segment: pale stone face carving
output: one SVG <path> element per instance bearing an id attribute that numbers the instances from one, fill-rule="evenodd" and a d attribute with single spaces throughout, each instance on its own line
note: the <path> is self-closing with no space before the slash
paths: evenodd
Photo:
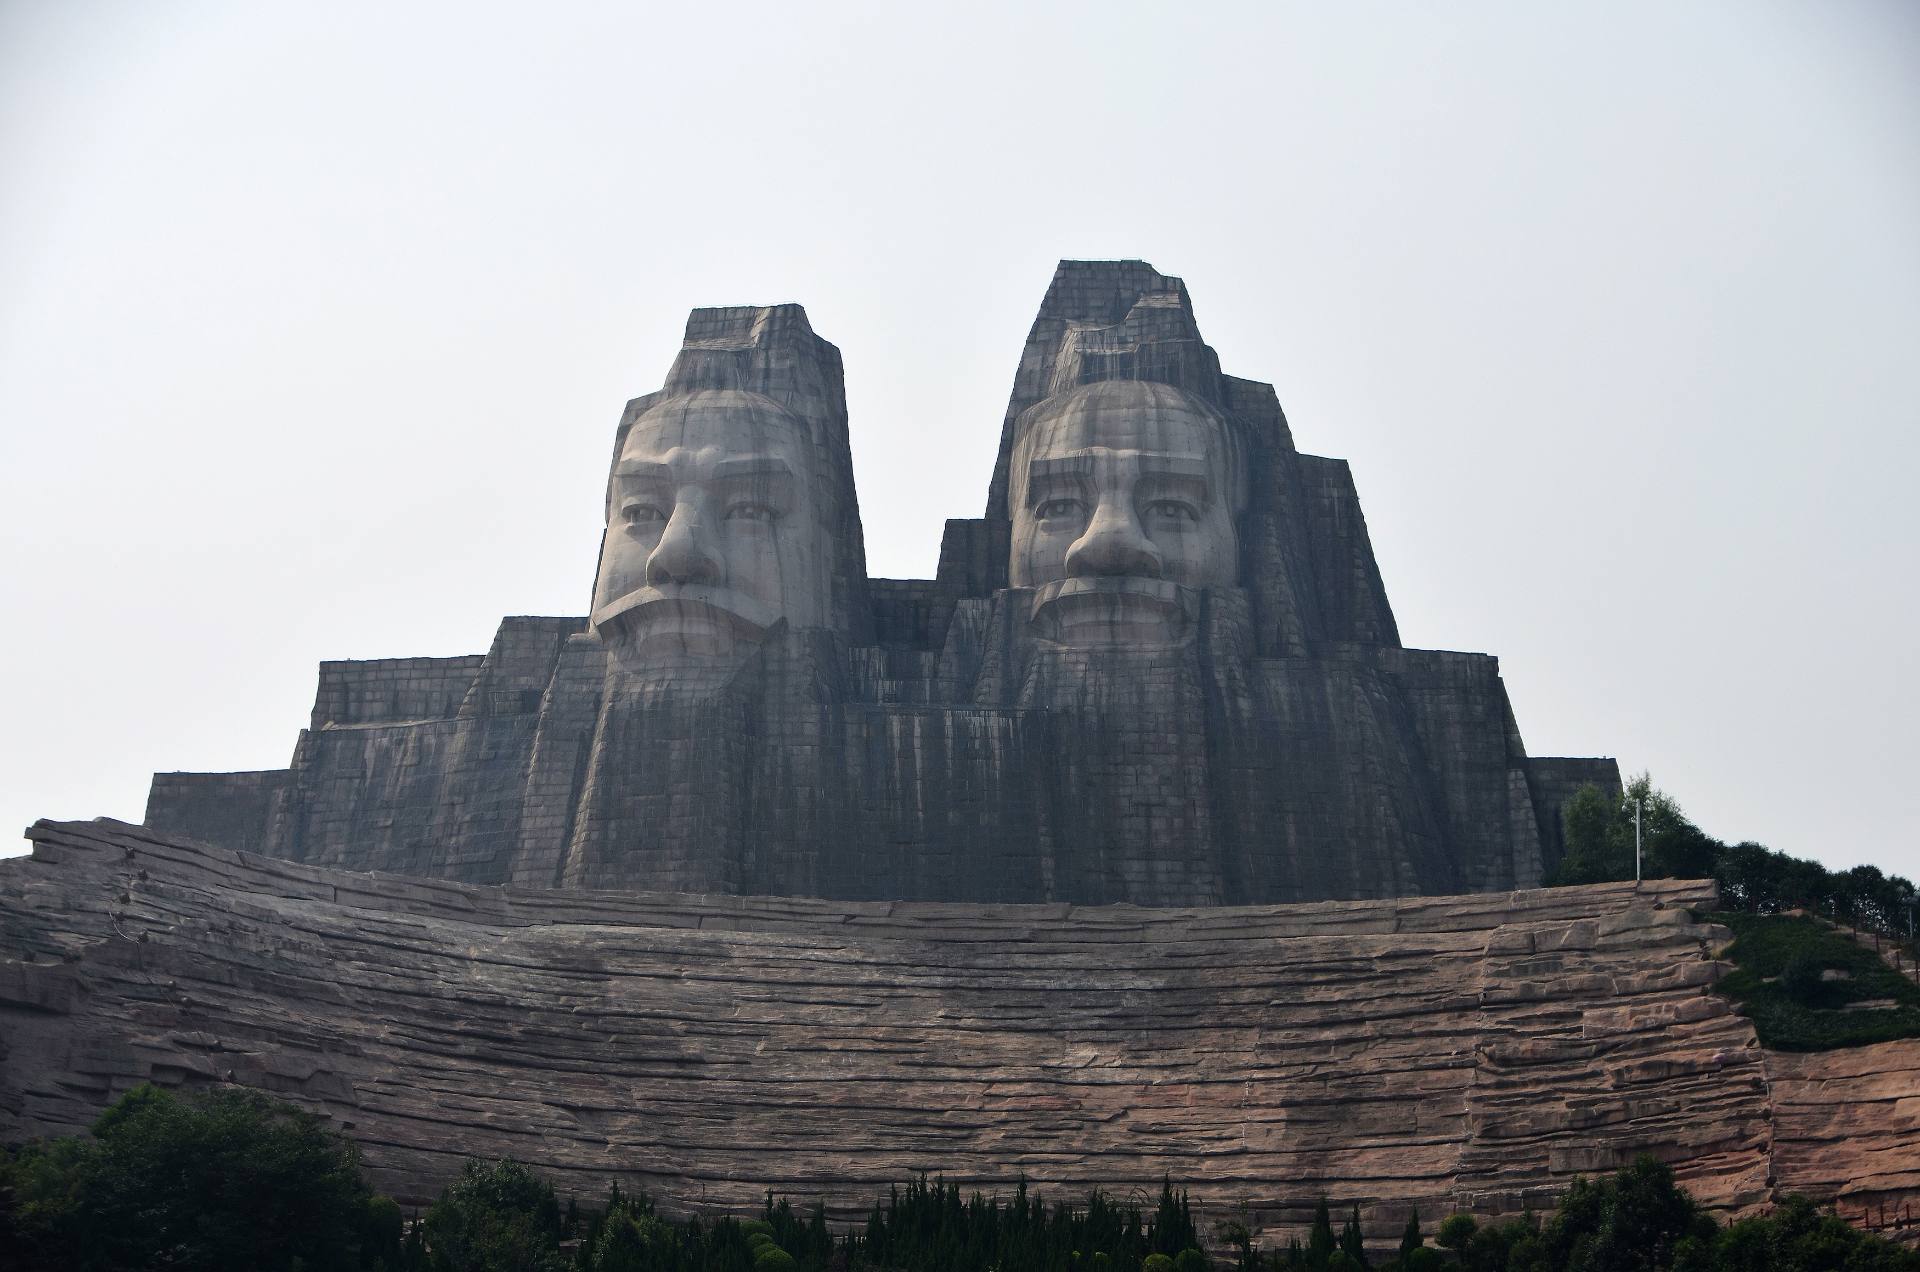
<path id="1" fill-rule="evenodd" d="M 1010 582 L 1036 589 L 1032 620 L 1043 637 L 1078 645 L 1165 643 L 1183 638 L 1193 615 L 1194 591 L 1237 582 L 1238 552 L 1234 517 L 1242 498 L 1241 465 L 1225 418 L 1208 404 L 1172 386 L 1140 381 L 1110 381 L 1084 386 L 1035 406 L 1014 449 L 1011 474 L 1012 538 Z"/>
<path id="2" fill-rule="evenodd" d="M 757 642 L 781 618 L 797 629 L 829 624 L 833 537 L 823 518 L 806 423 L 773 399 L 742 390 L 706 390 L 660 402 L 632 423 L 610 482 L 609 515 L 592 617 L 594 627 L 624 661 L 648 667 L 728 657 Z"/>

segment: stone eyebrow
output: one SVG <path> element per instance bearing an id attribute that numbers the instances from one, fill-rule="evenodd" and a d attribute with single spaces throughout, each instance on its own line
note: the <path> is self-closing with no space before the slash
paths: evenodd
<path id="1" fill-rule="evenodd" d="M 1143 453 L 1140 457 L 1140 472 L 1143 477 L 1191 479 L 1206 483 L 1209 479 L 1208 463 L 1201 457 L 1155 453 Z"/>
<path id="2" fill-rule="evenodd" d="M 751 456 L 718 461 L 714 466 L 712 478 L 718 480 L 763 477 L 792 478 L 792 469 L 784 460 L 776 456 Z M 617 463 L 614 472 L 616 477 L 670 482 L 674 480 L 674 473 L 669 465 L 652 460 L 628 459 Z"/>
<path id="3" fill-rule="evenodd" d="M 1204 457 L 1158 452 L 1137 452 L 1141 475 L 1160 477 L 1188 477 L 1205 480 L 1209 477 L 1208 465 Z M 1028 463 L 1029 479 L 1042 480 L 1065 476 L 1072 477 L 1089 475 L 1092 471 L 1096 458 L 1105 448 L 1091 448 L 1065 455 L 1035 458 Z"/>
<path id="4" fill-rule="evenodd" d="M 622 460 L 616 466 L 614 472 L 615 477 L 648 479 L 656 481 L 672 481 L 672 472 L 668 465 L 648 460 Z"/>
<path id="5" fill-rule="evenodd" d="M 713 474 L 714 480 L 722 480 L 759 477 L 792 478 L 792 470 L 786 461 L 776 456 L 761 456 L 723 460 L 716 463 Z"/>
<path id="6" fill-rule="evenodd" d="M 1070 456 L 1037 458 L 1030 461 L 1028 468 L 1030 482 L 1036 482 L 1091 475 L 1094 459 L 1092 452 L 1081 452 Z"/>
<path id="7" fill-rule="evenodd" d="M 1211 483 L 1208 465 L 1203 457 L 1147 452 L 1138 454 L 1138 475 L 1141 480 L 1196 487 L 1203 496 L 1210 493 Z M 1091 476 L 1098 449 L 1094 448 L 1062 456 L 1037 458 L 1030 461 L 1028 469 L 1030 499 L 1047 486 L 1065 480 L 1083 479 Z"/>
<path id="8" fill-rule="evenodd" d="M 1137 480 L 1151 492 L 1155 489 L 1183 493 L 1205 502 L 1212 498 L 1211 477 L 1204 462 L 1186 457 L 1143 455 Z"/>
<path id="9" fill-rule="evenodd" d="M 1082 485 L 1093 473 L 1093 455 L 1083 452 L 1077 455 L 1062 457 L 1036 458 L 1029 462 L 1026 501 L 1031 504 L 1039 501 L 1047 491 L 1058 488 L 1064 484 Z"/>

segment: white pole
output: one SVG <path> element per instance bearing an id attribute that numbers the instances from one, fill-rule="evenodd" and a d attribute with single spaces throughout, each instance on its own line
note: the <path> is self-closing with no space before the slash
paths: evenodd
<path id="1" fill-rule="evenodd" d="M 1636 879 L 1636 886 L 1642 882 L 1642 822 L 1641 818 L 1643 803 L 1642 799 L 1636 798 L 1634 802 L 1635 808 Z"/>

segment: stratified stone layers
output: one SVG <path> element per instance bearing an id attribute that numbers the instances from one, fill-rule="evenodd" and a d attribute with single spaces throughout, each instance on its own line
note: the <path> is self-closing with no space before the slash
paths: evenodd
<path id="1" fill-rule="evenodd" d="M 1877 1226 L 1911 1212 L 1920 1197 L 1920 1038 L 1818 1053 L 1765 1053 L 1774 1108 L 1775 1186 L 1780 1193 L 1797 1192 L 1823 1199 L 1832 1198 L 1845 1218 Z"/>
<path id="2" fill-rule="evenodd" d="M 410 1202 L 432 1196 L 468 1155 L 522 1157 L 584 1196 L 639 1183 L 678 1209 L 754 1207 L 766 1189 L 861 1216 L 887 1185 L 926 1169 L 966 1185 L 1005 1187 L 1022 1175 L 1053 1198 L 1186 1181 L 1209 1223 L 1240 1212 L 1274 1234 L 1303 1227 L 1320 1196 L 1358 1205 L 1371 1236 L 1390 1242 L 1415 1204 L 1429 1222 L 1458 1206 L 1484 1213 L 1547 1205 L 1576 1173 L 1609 1169 L 1646 1150 L 1672 1162 L 1695 1193 L 1721 1207 L 1765 1201 L 1770 1172 L 1803 1185 L 1836 1176 L 1831 1163 L 1781 1159 L 1820 1137 L 1775 1141 L 1764 1056 L 1748 1023 L 1710 992 L 1725 931 L 1693 920 L 1686 907 L 1710 903 L 1711 884 L 1673 881 L 1380 902 L 1204 909 L 879 903 L 485 887 L 311 868 L 101 822 L 36 825 L 34 857 L 0 863 L 1 1137 L 75 1132 L 132 1083 L 230 1081 L 279 1093 L 325 1113 L 362 1143 L 375 1184 Z M 1911 1120 L 1875 1152 L 1915 1147 Z"/>

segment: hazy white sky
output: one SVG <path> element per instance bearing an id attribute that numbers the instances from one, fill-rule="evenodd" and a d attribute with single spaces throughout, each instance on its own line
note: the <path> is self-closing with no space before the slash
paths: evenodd
<path id="1" fill-rule="evenodd" d="M 108 815 L 139 821 L 152 770 L 281 767 L 309 710 L 319 659 L 480 652 L 502 614 L 582 614 L 592 580 L 605 461 L 623 401 L 660 385 L 690 306 L 798 301 L 845 355 L 857 477 L 873 574 L 930 576 L 944 517 L 979 514 L 1021 342 L 1058 257 L 1141 257 L 1188 280 L 1203 330 L 1232 374 L 1275 382 L 1303 450 L 1350 458 L 1406 643 L 1497 653 L 1531 753 L 1612 755 L 1652 774 L 1712 834 L 1919 875 L 1915 557 L 1920 544 L 1920 7 L 1905 3 L 1333 5 L 301 4 L 8 0 L 0 5 L 0 555 L 0 824 Z"/>

